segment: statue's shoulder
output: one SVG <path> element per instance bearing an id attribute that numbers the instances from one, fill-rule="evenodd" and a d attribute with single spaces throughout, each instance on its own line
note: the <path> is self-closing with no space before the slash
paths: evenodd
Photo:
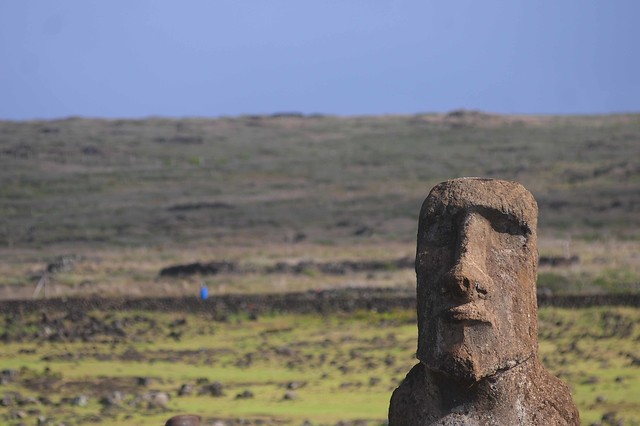
<path id="1" fill-rule="evenodd" d="M 535 424 L 578 426 L 580 423 L 578 410 L 573 400 L 570 388 L 563 382 L 552 374 L 543 366 L 539 363 L 536 373 L 536 379 L 533 384 L 529 398 L 536 403 L 536 412 L 540 422 Z"/>
<path id="2" fill-rule="evenodd" d="M 437 395 L 436 389 L 430 377 L 430 372 L 425 368 L 423 364 L 419 363 L 412 368 L 398 387 L 392 394 L 389 410 L 389 426 L 413 426 L 421 424 L 427 424 L 426 421 L 434 416 L 436 409 L 436 404 L 439 399 Z"/>

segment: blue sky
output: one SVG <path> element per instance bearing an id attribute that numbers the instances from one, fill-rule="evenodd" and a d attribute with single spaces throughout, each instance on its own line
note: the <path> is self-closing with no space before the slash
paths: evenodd
<path id="1" fill-rule="evenodd" d="M 296 0 L 186 0 L 182 1 L 0 0 L 0 119 L 58 118 L 72 115 L 100 117 L 189 116 L 224 116 L 294 112 L 351 115 L 397 113 L 446 112 L 460 107 L 500 113 L 586 114 L 640 111 L 640 1 L 553 0 L 368 1 Z"/>

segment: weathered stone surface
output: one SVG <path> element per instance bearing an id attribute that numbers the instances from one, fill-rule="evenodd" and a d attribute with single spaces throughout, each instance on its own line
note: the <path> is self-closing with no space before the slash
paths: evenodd
<path id="1" fill-rule="evenodd" d="M 461 178 L 442 183 L 433 188 L 420 211 L 416 260 L 418 312 L 418 364 L 409 373 L 392 397 L 389 412 L 389 426 L 448 425 L 579 425 L 579 416 L 567 386 L 548 372 L 537 357 L 537 310 L 535 285 L 538 258 L 536 229 L 537 223 L 537 205 L 532 195 L 519 183 L 477 178 Z"/>

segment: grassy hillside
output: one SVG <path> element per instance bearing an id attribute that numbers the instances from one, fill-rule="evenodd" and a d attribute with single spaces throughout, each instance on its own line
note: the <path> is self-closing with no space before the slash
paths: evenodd
<path id="1" fill-rule="evenodd" d="M 74 311 L 67 314 L 58 312 L 7 317 L 0 327 L 4 342 L 0 351 L 4 396 L 0 417 L 6 425 L 35 424 L 38 416 L 46 417 L 51 424 L 158 425 L 177 413 L 198 413 L 211 425 L 214 418 L 221 419 L 228 425 L 285 424 L 338 425 L 381 425 L 386 418 L 391 393 L 415 363 L 416 331 L 414 312 L 402 311 L 381 313 L 367 312 L 331 315 L 268 315 L 260 318 L 230 317 L 223 322 L 204 315 L 175 313 Z M 638 347 L 640 310 L 629 308 L 594 308 L 575 310 L 545 308 L 540 311 L 540 358 L 547 367 L 570 386 L 584 425 L 590 425 L 606 417 L 613 424 L 637 425 L 640 420 L 640 383 Z M 155 393 L 167 393 L 169 402 L 153 402 Z"/>
<path id="2" fill-rule="evenodd" d="M 640 115 L 577 117 L 531 117 L 497 116 L 473 112 L 455 112 L 445 115 L 386 116 L 380 117 L 279 116 L 202 119 L 99 120 L 74 118 L 39 122 L 0 122 L 0 249 L 12 264 L 25 264 L 17 270 L 4 266 L 5 284 L 23 283 L 36 266 L 59 254 L 99 252 L 101 259 L 131 249 L 139 263 L 159 258 L 143 250 L 163 250 L 166 262 L 201 259 L 200 253 L 228 257 L 280 252 L 284 256 L 318 256 L 325 246 L 334 257 L 359 257 L 364 247 L 392 247 L 392 255 L 412 255 L 417 213 L 426 194 L 435 183 L 458 176 L 481 176 L 518 180 L 534 193 L 540 205 L 541 251 L 574 254 L 577 247 L 597 240 L 581 254 L 592 282 L 600 277 L 596 271 L 624 269 L 623 281 L 634 284 L 640 272 L 630 254 L 638 249 L 640 228 Z M 603 255 L 616 257 L 615 263 L 595 262 L 602 243 L 614 247 Z M 159 260 L 148 268 L 156 271 L 162 266 Z M 575 283 L 579 274 L 568 278 L 562 273 L 558 274 Z"/>

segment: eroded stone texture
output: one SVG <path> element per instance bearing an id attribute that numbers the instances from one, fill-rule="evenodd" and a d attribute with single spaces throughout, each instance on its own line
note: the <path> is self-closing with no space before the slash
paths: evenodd
<path id="1" fill-rule="evenodd" d="M 532 195 L 519 183 L 477 178 L 461 178 L 442 183 L 433 188 L 420 211 L 416 260 L 418 325 L 418 364 L 409 373 L 392 397 L 389 412 L 389 426 L 448 425 L 579 425 L 579 416 L 567 386 L 548 372 L 539 361 L 537 354 L 537 308 L 535 286 L 538 257 L 536 229 L 537 223 L 537 205 Z"/>

